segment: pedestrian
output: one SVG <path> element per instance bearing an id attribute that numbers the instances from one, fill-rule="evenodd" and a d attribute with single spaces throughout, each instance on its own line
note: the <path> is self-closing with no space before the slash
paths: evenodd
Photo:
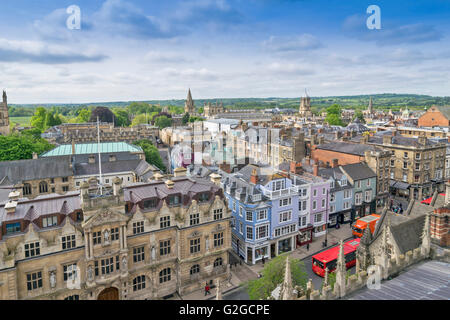
<path id="1" fill-rule="evenodd" d="M 210 288 L 207 282 L 206 281 L 205 290 L 205 296 L 208 294 L 212 294 L 210 292 Z"/>
<path id="2" fill-rule="evenodd" d="M 309 243 L 308 242 L 306 247 L 308 252 L 309 250 Z"/>
<path id="3" fill-rule="evenodd" d="M 262 263 L 264 266 L 265 262 L 265 257 L 263 255 L 262 259 Z"/>

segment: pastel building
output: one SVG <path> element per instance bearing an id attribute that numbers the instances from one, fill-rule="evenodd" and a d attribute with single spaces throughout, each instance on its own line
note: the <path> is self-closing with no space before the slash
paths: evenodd
<path id="1" fill-rule="evenodd" d="M 319 174 L 322 177 L 329 180 L 330 184 L 330 193 L 329 210 L 328 227 L 333 227 L 339 224 L 351 223 L 352 219 L 353 195 L 353 186 L 349 182 L 347 177 L 340 169 L 340 167 L 320 169 Z"/>
<path id="2" fill-rule="evenodd" d="M 294 250 L 296 246 L 296 238 L 298 231 L 298 190 L 292 183 L 288 175 L 273 171 L 270 166 L 250 164 L 244 167 L 237 173 L 229 174 L 223 173 L 222 185 L 228 205 L 232 212 L 232 248 L 246 263 L 253 264 L 264 258 L 272 258 L 282 253 Z"/>

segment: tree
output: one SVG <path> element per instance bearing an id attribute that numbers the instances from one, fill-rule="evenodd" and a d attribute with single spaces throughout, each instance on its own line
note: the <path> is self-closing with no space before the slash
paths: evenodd
<path id="1" fill-rule="evenodd" d="M 330 125 L 334 125 L 343 126 L 343 123 L 339 115 L 332 113 L 327 115 L 325 119 L 325 123 L 326 122 Z"/>
<path id="2" fill-rule="evenodd" d="M 191 116 L 193 117 L 190 117 L 189 122 L 192 123 L 198 121 L 204 121 L 204 119 L 200 117 L 195 116 Z"/>
<path id="3" fill-rule="evenodd" d="M 140 114 L 136 116 L 135 116 L 131 124 L 131 126 L 135 126 L 141 124 L 148 124 L 148 116 L 145 114 Z"/>
<path id="4" fill-rule="evenodd" d="M 262 273 L 262 277 L 248 282 L 247 291 L 251 300 L 257 300 L 269 298 L 274 289 L 283 282 L 285 269 L 286 255 L 281 255 L 266 263 Z M 291 269 L 293 286 L 299 286 L 305 289 L 308 277 L 305 268 L 304 263 L 298 259 L 294 259 L 290 257 Z"/>
<path id="5" fill-rule="evenodd" d="M 166 169 L 159 152 L 158 150 L 150 141 L 146 140 L 139 140 L 134 143 L 135 145 L 140 146 L 143 150 L 145 154 L 147 162 L 159 168 L 160 170 L 165 171 Z"/>
<path id="6" fill-rule="evenodd" d="M 131 125 L 131 123 L 129 115 L 126 109 L 117 109 L 112 112 L 115 114 L 116 126 L 123 127 L 127 127 Z"/>
<path id="7" fill-rule="evenodd" d="M 337 104 L 334 104 L 332 105 L 326 109 L 327 115 L 330 114 L 335 114 L 340 116 L 341 112 L 341 106 Z"/>
<path id="8" fill-rule="evenodd" d="M 200 114 L 203 114 L 204 112 L 204 107 L 200 107 L 198 110 L 199 115 Z"/>
<path id="9" fill-rule="evenodd" d="M 160 129 L 167 128 L 165 127 L 170 127 L 172 124 L 172 120 L 165 116 L 160 116 L 155 119 L 155 126 L 156 126 Z"/>
<path id="10" fill-rule="evenodd" d="M 81 109 L 78 114 L 76 118 L 76 123 L 85 123 L 89 121 L 91 117 L 91 110 L 87 109 Z"/>
<path id="11" fill-rule="evenodd" d="M 47 112 L 45 108 L 43 107 L 38 107 L 35 112 L 35 113 L 32 117 L 30 122 L 32 127 L 38 128 L 42 133 L 45 129 L 45 124 Z"/>
<path id="12" fill-rule="evenodd" d="M 182 121 L 183 125 L 187 124 L 189 121 L 190 117 L 189 113 L 185 113 L 182 119 Z"/>
<path id="13" fill-rule="evenodd" d="M 8 136 L 0 136 L 0 161 L 9 161 L 16 160 L 31 159 L 33 152 L 41 154 L 50 150 L 55 147 L 40 136 L 41 132 L 39 128 L 35 128 L 33 129 L 24 131 L 20 134 L 15 134 Z"/>
<path id="14" fill-rule="evenodd" d="M 359 110 L 357 111 L 356 111 L 354 116 L 352 120 L 353 122 L 357 117 L 360 121 L 360 122 L 365 124 L 366 122 L 364 118 L 364 117 L 363 113 Z"/>

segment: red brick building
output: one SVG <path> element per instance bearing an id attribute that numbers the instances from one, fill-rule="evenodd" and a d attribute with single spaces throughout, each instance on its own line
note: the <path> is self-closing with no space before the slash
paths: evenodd
<path id="1" fill-rule="evenodd" d="M 450 179 L 446 184 L 445 203 L 443 207 L 437 208 L 433 212 L 430 217 L 430 234 L 432 241 L 441 246 L 446 247 L 450 246 L 450 230 L 449 226 L 450 206 Z"/>
<path id="2" fill-rule="evenodd" d="M 426 113 L 421 116 L 418 120 L 418 126 L 421 127 L 447 126 L 450 126 L 450 106 L 433 106 L 427 110 Z"/>

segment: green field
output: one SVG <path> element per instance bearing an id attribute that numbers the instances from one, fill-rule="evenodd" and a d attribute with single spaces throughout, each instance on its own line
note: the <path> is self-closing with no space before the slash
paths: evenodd
<path id="1" fill-rule="evenodd" d="M 29 126 L 30 124 L 31 117 L 10 117 L 10 123 L 16 123 L 20 125 L 21 126 Z"/>

